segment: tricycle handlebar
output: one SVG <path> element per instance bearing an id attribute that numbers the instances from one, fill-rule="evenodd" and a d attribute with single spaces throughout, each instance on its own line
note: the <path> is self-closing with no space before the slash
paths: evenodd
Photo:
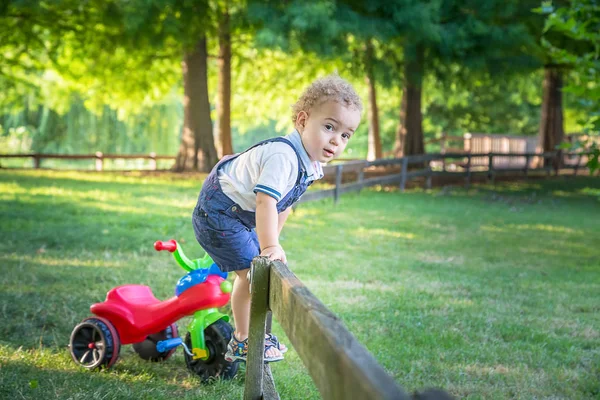
<path id="1" fill-rule="evenodd" d="M 166 250 L 172 253 L 177 263 L 186 271 L 190 272 L 199 268 L 209 268 L 214 263 L 211 257 L 207 254 L 203 257 L 195 260 L 191 260 L 187 257 L 183 251 L 182 247 L 173 239 L 166 241 L 156 241 L 154 244 L 154 248 L 158 251 Z"/>
<path id="2" fill-rule="evenodd" d="M 154 246 L 155 250 L 159 251 L 166 250 L 172 253 L 177 250 L 177 243 L 175 240 L 171 239 L 171 240 L 165 242 L 161 241 L 155 241 Z"/>

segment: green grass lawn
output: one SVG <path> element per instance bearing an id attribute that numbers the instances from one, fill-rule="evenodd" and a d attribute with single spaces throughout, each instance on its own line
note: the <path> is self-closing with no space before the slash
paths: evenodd
<path id="1" fill-rule="evenodd" d="M 555 179 L 515 183 L 424 191 L 366 190 L 358 195 L 345 195 L 336 207 L 329 201 L 302 204 L 291 216 L 281 236 L 291 270 L 336 314 L 394 378 L 408 391 L 431 386 L 443 387 L 458 398 L 577 399 L 600 398 L 600 178 Z M 181 349 L 166 363 L 148 363 L 138 359 L 130 345 L 122 348 L 120 361 L 110 370 L 97 373 L 79 370 L 68 355 L 67 345 L 72 328 L 89 314 L 89 305 L 103 300 L 107 291 L 118 284 L 135 283 L 150 285 L 158 298 L 169 298 L 182 272 L 168 254 L 153 251 L 154 240 L 177 238 L 191 258 L 203 254 L 193 236 L 190 217 L 203 176 L 0 170 L 0 398 L 55 399 L 224 399 L 241 398 L 243 391 L 243 373 L 232 381 L 203 385 L 187 372 Z M 291 349 L 284 361 L 271 367 L 282 399 L 320 398 L 295 351 Z M 288 341 L 275 323 L 275 332 Z M 186 320 L 179 323 L 184 332 Z"/>

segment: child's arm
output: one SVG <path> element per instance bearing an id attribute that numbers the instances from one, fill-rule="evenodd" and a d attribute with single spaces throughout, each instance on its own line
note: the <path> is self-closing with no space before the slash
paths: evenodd
<path id="1" fill-rule="evenodd" d="M 261 251 L 260 255 L 269 257 L 272 260 L 280 260 L 287 263 L 285 253 L 279 243 L 279 219 L 277 211 L 277 200 L 274 198 L 262 192 L 257 192 L 256 215 L 256 229 Z"/>

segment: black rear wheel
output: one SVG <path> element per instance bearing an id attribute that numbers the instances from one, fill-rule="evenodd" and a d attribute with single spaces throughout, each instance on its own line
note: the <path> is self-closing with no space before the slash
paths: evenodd
<path id="1" fill-rule="evenodd" d="M 176 348 L 170 350 L 162 353 L 157 351 L 156 346 L 157 342 L 168 339 L 179 337 L 177 326 L 175 323 L 165 329 L 157 333 L 147 336 L 145 340 L 141 342 L 133 344 L 134 351 L 143 359 L 155 362 L 165 361 L 175 352 Z"/>
<path id="2" fill-rule="evenodd" d="M 200 377 L 203 382 L 207 382 L 214 379 L 232 379 L 236 374 L 239 366 L 237 362 L 231 363 L 225 360 L 224 356 L 227 350 L 227 346 L 233 334 L 233 327 L 223 320 L 219 320 L 209 326 L 204 331 L 205 341 L 209 355 L 208 359 L 204 360 L 199 359 L 195 360 L 185 352 L 185 359 L 188 369 Z M 187 333 L 185 342 L 191 352 L 192 346 L 190 333 Z"/>

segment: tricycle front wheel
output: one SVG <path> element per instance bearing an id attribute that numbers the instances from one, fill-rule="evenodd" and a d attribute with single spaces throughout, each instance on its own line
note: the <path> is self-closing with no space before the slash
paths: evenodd
<path id="1" fill-rule="evenodd" d="M 207 327 L 204 331 L 205 342 L 209 356 L 206 360 L 198 359 L 194 360 L 191 356 L 185 353 L 185 359 L 188 369 L 200 377 L 204 383 L 213 379 L 232 379 L 236 374 L 239 366 L 237 362 L 232 363 L 225 360 L 224 356 L 227 350 L 227 346 L 233 334 L 233 328 L 226 322 L 222 320 L 217 320 L 216 322 Z M 191 336 L 188 332 L 185 340 L 186 346 L 192 350 Z"/>

